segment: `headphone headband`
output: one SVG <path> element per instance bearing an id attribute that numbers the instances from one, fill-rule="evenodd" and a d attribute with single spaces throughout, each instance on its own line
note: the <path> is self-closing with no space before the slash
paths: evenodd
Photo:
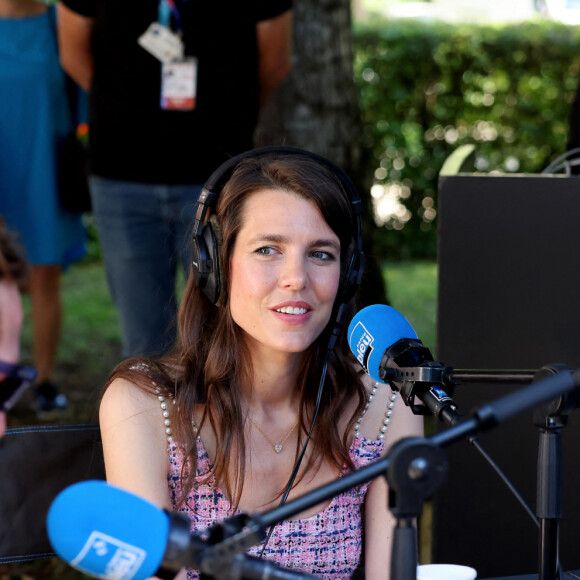
<path id="1" fill-rule="evenodd" d="M 353 296 L 361 281 L 364 265 L 364 257 L 362 247 L 362 203 L 354 184 L 342 169 L 324 157 L 303 149 L 283 146 L 267 146 L 248 151 L 231 158 L 218 167 L 207 180 L 198 198 L 192 234 L 192 261 L 194 278 L 198 286 L 213 304 L 218 304 L 221 292 L 221 278 L 219 264 L 220 241 L 219 234 L 216 230 L 217 224 L 207 219 L 215 209 L 220 193 L 240 162 L 246 159 L 258 159 L 265 156 L 303 156 L 316 162 L 327 169 L 339 182 L 349 201 L 353 231 L 353 247 L 337 299 L 339 305 L 347 302 Z"/>

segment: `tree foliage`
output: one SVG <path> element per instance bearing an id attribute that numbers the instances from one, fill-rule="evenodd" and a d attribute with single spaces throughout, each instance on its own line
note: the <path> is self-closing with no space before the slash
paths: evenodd
<path id="1" fill-rule="evenodd" d="M 388 258 L 434 257 L 436 253 L 437 177 L 446 157 L 460 145 L 470 143 L 476 146 L 474 171 L 539 173 L 556 157 L 565 152 L 570 104 L 577 86 L 580 67 L 580 30 L 550 21 L 500 27 L 456 25 L 402 20 L 357 29 L 355 35 L 355 77 L 358 85 L 363 122 L 363 147 L 369 151 L 367 171 L 374 176 L 373 196 L 379 215 L 376 242 Z"/>

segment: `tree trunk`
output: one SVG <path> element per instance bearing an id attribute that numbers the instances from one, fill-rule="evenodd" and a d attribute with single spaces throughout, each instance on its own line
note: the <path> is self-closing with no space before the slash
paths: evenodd
<path id="1" fill-rule="evenodd" d="M 300 147 L 325 156 L 346 171 L 355 183 L 365 206 L 364 222 L 366 267 L 361 301 L 363 305 L 386 301 L 386 292 L 380 269 L 373 253 L 370 233 L 375 229 L 369 191 L 373 175 L 363 175 L 361 160 L 361 125 L 358 96 L 353 73 L 353 56 L 350 0 L 294 0 L 293 59 L 291 72 L 262 110 L 256 136 L 256 145 L 276 144 Z"/>

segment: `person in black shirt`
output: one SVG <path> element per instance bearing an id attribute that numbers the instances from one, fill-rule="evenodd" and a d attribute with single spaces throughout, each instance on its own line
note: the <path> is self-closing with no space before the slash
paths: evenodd
<path id="1" fill-rule="evenodd" d="M 201 2 L 194 0 L 137 0 L 118 2 L 111 0 L 64 0 L 59 3 L 59 37 L 62 67 L 90 94 L 90 132 L 91 194 L 110 290 L 120 318 L 124 356 L 161 354 L 172 346 L 175 338 L 175 274 L 178 261 L 189 272 L 191 215 L 202 184 L 215 168 L 229 157 L 253 147 L 253 135 L 259 109 L 290 69 L 291 0 Z"/>

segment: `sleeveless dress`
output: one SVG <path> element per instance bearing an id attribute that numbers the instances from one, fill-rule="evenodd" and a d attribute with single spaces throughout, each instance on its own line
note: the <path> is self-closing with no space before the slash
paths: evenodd
<path id="1" fill-rule="evenodd" d="M 321 577 L 326 580 L 336 580 L 350 578 L 359 563 L 362 546 L 362 528 L 361 507 L 370 483 L 366 483 L 334 497 L 326 508 L 310 518 L 284 521 L 276 525 L 264 552 L 264 558 L 274 561 L 277 565 Z M 186 503 L 196 508 L 191 510 L 185 503 L 181 506 L 182 494 L 180 479 L 183 463 L 183 453 L 178 443 L 173 440 L 163 395 L 159 397 L 164 412 L 170 462 L 168 483 L 173 509 L 187 514 L 191 521 L 191 532 L 202 536 L 206 529 L 232 515 L 231 505 L 221 489 L 217 486 L 211 470 L 211 461 L 200 436 L 197 439 L 198 466 L 196 480 L 200 483 L 190 492 Z M 378 460 L 385 446 L 384 435 L 390 422 L 395 399 L 393 394 L 386 410 L 384 422 L 377 440 L 369 440 L 359 434 L 360 418 L 355 428 L 355 435 L 348 454 L 357 469 Z M 262 545 L 250 547 L 247 553 L 258 557 L 262 551 Z M 196 579 L 200 576 L 197 570 L 187 569 L 187 579 Z M 346 468 L 340 476 L 347 473 Z"/>
<path id="2" fill-rule="evenodd" d="M 28 261 L 33 264 L 60 264 L 65 267 L 85 254 L 85 234 L 80 214 L 63 211 L 58 202 L 56 167 L 57 158 L 56 147 L 59 140 L 71 131 L 72 125 L 65 90 L 65 76 L 60 67 L 55 34 L 56 30 L 54 7 L 41 14 L 23 18 L 0 18 L 0 212 L 4 217 L 10 230 L 16 232 L 25 248 Z"/>

